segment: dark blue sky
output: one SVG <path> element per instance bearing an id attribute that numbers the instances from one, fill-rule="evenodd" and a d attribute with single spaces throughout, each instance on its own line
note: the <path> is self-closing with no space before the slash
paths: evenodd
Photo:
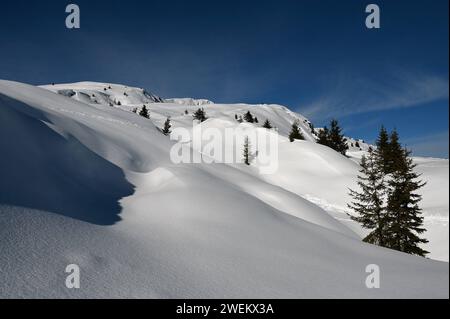
<path id="1" fill-rule="evenodd" d="M 335 116 L 342 122 L 346 134 L 373 141 L 381 124 L 398 129 L 403 141 L 419 155 L 448 157 L 448 117 L 449 113 L 448 78 L 449 65 L 448 0 L 418 1 L 365 1 L 357 0 L 263 1 L 213 1 L 143 1 L 72 1 L 81 7 L 81 30 L 65 29 L 65 8 L 69 1 L 44 1 L 16 0 L 2 2 L 0 13 L 0 78 L 36 84 L 70 82 L 86 80 L 121 83 L 143 87 L 163 97 L 188 97 L 206 98 L 219 102 L 280 103 L 309 116 L 319 127 Z M 365 6 L 374 2 L 381 7 L 381 30 L 368 30 L 365 26 Z"/>

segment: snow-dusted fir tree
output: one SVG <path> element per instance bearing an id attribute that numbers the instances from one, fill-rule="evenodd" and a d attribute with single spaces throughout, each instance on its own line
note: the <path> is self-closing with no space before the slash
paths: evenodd
<path id="1" fill-rule="evenodd" d="M 273 128 L 269 120 L 267 119 L 266 118 L 265 122 L 264 122 L 262 127 L 267 129 L 271 129 Z"/>
<path id="2" fill-rule="evenodd" d="M 427 242 L 429 241 L 419 236 L 424 232 L 422 211 L 418 204 L 421 200 L 421 196 L 416 192 L 426 184 L 419 179 L 420 175 L 414 172 L 415 165 L 410 155 L 410 151 L 402 148 L 401 153 L 397 154 L 397 158 L 389 183 L 389 193 L 387 206 L 388 216 L 388 226 L 387 233 L 389 237 L 389 247 L 403 252 L 420 256 L 425 256 L 428 252 L 418 246 Z"/>
<path id="3" fill-rule="evenodd" d="M 203 108 L 199 108 L 194 114 L 193 116 L 195 120 L 200 120 L 198 121 L 203 122 L 207 119 L 206 114 Z"/>
<path id="4" fill-rule="evenodd" d="M 244 140 L 243 151 L 244 162 L 246 165 L 250 165 L 250 143 L 249 138 L 247 135 Z"/>
<path id="5" fill-rule="evenodd" d="M 165 122 L 162 131 L 163 134 L 166 135 L 166 136 L 171 134 L 171 126 L 172 126 L 171 124 L 170 117 L 168 117 Z"/>
<path id="6" fill-rule="evenodd" d="M 352 203 L 348 205 L 357 215 L 348 214 L 351 219 L 361 224 L 363 228 L 368 229 L 372 231 L 363 239 L 363 241 L 381 246 L 385 246 L 388 241 L 386 237 L 387 219 L 385 203 L 386 193 L 386 185 L 383 172 L 379 164 L 378 155 L 376 151 L 370 151 L 367 157 L 363 156 L 361 160 L 361 168 L 357 183 L 361 191 L 350 190 L 350 195 L 353 199 Z"/>
<path id="7" fill-rule="evenodd" d="M 292 125 L 289 137 L 290 142 L 294 142 L 294 140 L 304 140 L 304 137 L 301 131 L 300 130 L 298 121 L 294 121 L 294 122 Z"/>
<path id="8" fill-rule="evenodd" d="M 144 105 L 141 110 L 140 109 L 139 115 L 148 119 L 150 118 L 150 115 L 148 110 L 145 105 Z"/>

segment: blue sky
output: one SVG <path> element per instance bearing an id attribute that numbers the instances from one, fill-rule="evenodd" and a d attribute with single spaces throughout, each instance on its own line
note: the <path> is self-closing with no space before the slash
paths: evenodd
<path id="1" fill-rule="evenodd" d="M 382 123 L 390 129 L 397 128 L 403 141 L 418 155 L 448 157 L 448 123 L 449 109 L 448 76 L 449 65 L 448 0 L 414 1 L 309 0 L 199 1 L 166 0 L 162 1 L 104 1 L 73 1 L 81 8 L 81 30 L 65 29 L 66 1 L 44 1 L 17 0 L 2 2 L 0 14 L 0 78 L 36 84 L 70 82 L 86 80 L 121 83 L 143 87 L 163 97 L 190 97 L 205 98 L 218 102 L 279 103 L 306 115 L 319 127 L 334 117 L 341 121 L 346 134 L 373 142 Z M 370 3 L 379 4 L 381 11 L 381 29 L 371 31 L 365 27 L 365 6 Z"/>

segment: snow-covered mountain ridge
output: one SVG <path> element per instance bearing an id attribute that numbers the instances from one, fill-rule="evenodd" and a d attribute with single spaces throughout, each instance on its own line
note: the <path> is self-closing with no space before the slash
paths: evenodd
<path id="1" fill-rule="evenodd" d="M 317 144 L 308 120 L 281 105 L 263 105 L 196 103 L 162 99 L 141 89 L 91 82 L 40 87 L 0 80 L 0 147 L 2 151 L 0 191 L 1 280 L 0 297 L 261 297 L 377 298 L 400 297 L 448 298 L 448 263 L 414 257 L 360 242 L 362 231 L 345 216 L 348 188 L 355 185 L 358 164 L 326 147 Z M 201 104 L 210 118 L 200 125 L 220 129 L 251 124 L 237 122 L 234 115 L 242 115 L 249 110 L 258 118 L 260 125 L 267 117 L 279 132 L 279 169 L 276 174 L 263 176 L 253 167 L 237 164 L 191 165 L 170 163 L 169 152 L 174 143 L 159 131 L 167 117 L 171 117 L 173 126 L 192 129 L 192 114 Z M 448 160 L 417 159 L 421 171 L 429 183 L 423 190 L 425 214 L 436 224 L 430 224 L 430 251 L 440 260 L 448 257 Z M 72 262 L 81 266 L 83 288 L 75 292 L 64 287 L 64 268 Z M 366 265 L 377 263 L 382 271 L 381 289 L 366 289 Z M 290 143 L 286 137 L 292 123 L 297 118 L 307 140 Z M 130 111 L 145 104 L 150 109 L 150 121 Z"/>

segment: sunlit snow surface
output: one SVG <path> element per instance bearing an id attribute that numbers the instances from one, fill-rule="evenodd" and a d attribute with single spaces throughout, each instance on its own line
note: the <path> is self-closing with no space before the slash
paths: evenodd
<path id="1" fill-rule="evenodd" d="M 117 85 L 88 82 L 38 87 L 0 80 L 0 297 L 63 298 L 145 297 L 152 298 L 394 298 L 448 298 L 448 263 L 416 257 L 362 243 L 360 237 L 365 233 L 347 218 L 348 187 L 354 187 L 361 151 L 352 148 L 349 159 L 315 143 L 307 119 L 279 105 L 219 105 L 205 100 L 176 99 L 163 103 L 161 98 L 144 90 Z M 192 114 L 199 106 L 204 107 L 209 119 L 201 125 L 220 128 L 241 126 L 234 118 L 249 110 L 259 118 L 260 126 L 267 117 L 279 130 L 279 170 L 273 175 L 260 175 L 257 167 L 238 164 L 173 164 L 168 156 L 174 142 L 157 130 L 170 115 L 174 127 L 192 128 Z M 428 183 L 422 192 L 429 251 L 432 258 L 448 261 L 448 160 L 417 158 L 418 170 Z M 70 290 L 65 287 L 65 266 L 76 263 L 81 268 L 81 289 Z M 378 264 L 381 271 L 381 289 L 368 289 L 365 285 L 368 264 Z M 297 117 L 307 140 L 289 143 L 286 137 L 291 124 Z M 129 111 L 144 104 L 150 109 L 151 121 Z"/>

